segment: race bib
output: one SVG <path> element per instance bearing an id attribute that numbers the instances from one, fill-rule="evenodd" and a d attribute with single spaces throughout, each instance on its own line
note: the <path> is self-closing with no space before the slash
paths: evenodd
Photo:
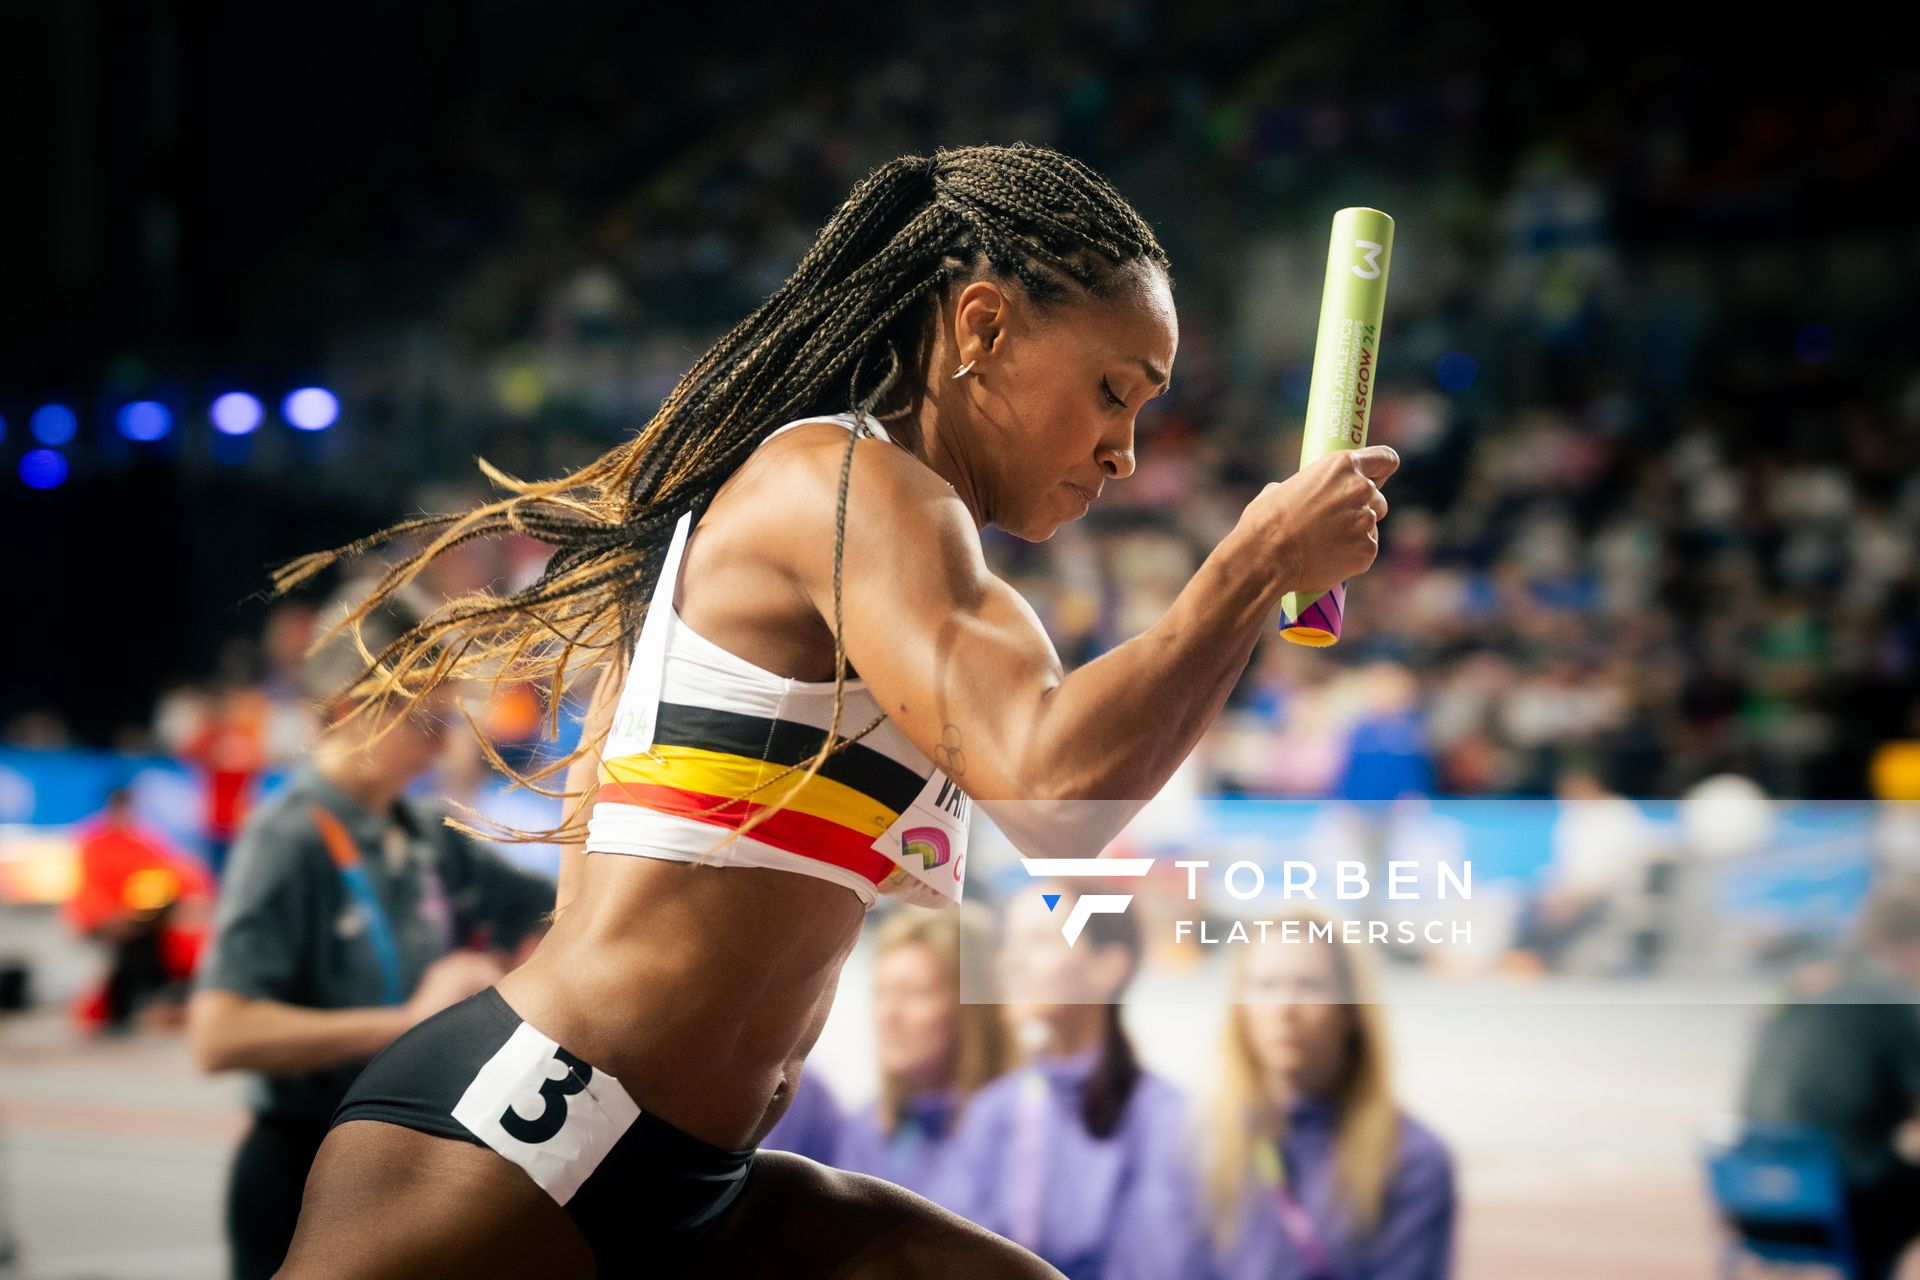
<path id="1" fill-rule="evenodd" d="M 614 1078 L 591 1067 L 524 1022 L 478 1072 L 450 1114 L 494 1151 L 523 1168 L 557 1203 L 566 1204 L 639 1115 L 638 1107 Z"/>
<path id="2" fill-rule="evenodd" d="M 896 868 L 879 887 L 881 892 L 927 906 L 943 906 L 961 902 L 972 801 L 951 779 L 936 767 L 917 796 L 870 846 L 896 863 Z"/>

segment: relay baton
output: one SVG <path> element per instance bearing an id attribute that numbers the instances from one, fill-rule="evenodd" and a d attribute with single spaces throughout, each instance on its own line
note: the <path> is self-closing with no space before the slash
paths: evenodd
<path id="1" fill-rule="evenodd" d="M 1329 452 L 1362 448 L 1366 443 L 1376 377 L 1379 345 L 1395 221 L 1388 215 L 1368 207 L 1348 207 L 1334 214 L 1301 451 L 1302 469 Z M 1332 646 L 1340 637 L 1346 594 L 1344 582 L 1323 593 L 1290 592 L 1283 596 L 1279 630 L 1288 641 L 1314 647 Z"/>

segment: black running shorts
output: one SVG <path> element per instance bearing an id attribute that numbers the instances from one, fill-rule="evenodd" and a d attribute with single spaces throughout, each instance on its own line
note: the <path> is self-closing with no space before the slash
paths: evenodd
<path id="1" fill-rule="evenodd" d="M 617 1080 L 589 1065 L 522 1020 L 491 987 L 432 1016 L 399 1037 L 368 1064 L 335 1112 L 332 1124 L 371 1119 L 486 1146 L 520 1167 L 575 1219 L 596 1256 L 601 1276 L 633 1274 L 669 1275 L 744 1187 L 756 1149 L 728 1150 L 701 1141 L 635 1105 Z"/>

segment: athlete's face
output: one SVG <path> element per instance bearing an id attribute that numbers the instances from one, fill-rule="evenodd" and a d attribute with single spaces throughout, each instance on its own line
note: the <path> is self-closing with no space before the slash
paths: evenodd
<path id="1" fill-rule="evenodd" d="M 1024 540 L 1044 541 L 1063 523 L 1081 517 L 1108 482 L 1125 478 L 1135 470 L 1135 426 L 1143 406 L 1166 389 L 1179 341 L 1170 283 L 1160 268 L 1137 262 L 1125 268 L 1113 298 L 1098 302 L 1062 302 L 1040 312 L 1017 293 L 997 293 L 970 316 L 964 292 L 959 314 L 962 358 L 975 357 L 974 374 L 962 381 L 971 435 L 980 447 L 972 463 L 987 488 L 984 507 L 991 522 Z"/>
<path id="2" fill-rule="evenodd" d="M 917 942 L 889 947 L 876 958 L 874 968 L 874 1018 L 879 1064 L 883 1074 L 918 1080 L 930 1086 L 940 1083 L 953 1054 L 958 1006 L 957 993 L 936 952 Z"/>
<path id="3" fill-rule="evenodd" d="M 1353 1025 L 1353 1010 L 1345 997 L 1332 948 L 1324 943 L 1269 944 L 1254 947 L 1248 954 L 1242 1003 L 1237 1007 L 1245 1037 L 1262 1077 L 1282 1083 L 1289 1093 L 1312 1096 L 1330 1091 L 1345 1066 L 1346 1047 Z"/>

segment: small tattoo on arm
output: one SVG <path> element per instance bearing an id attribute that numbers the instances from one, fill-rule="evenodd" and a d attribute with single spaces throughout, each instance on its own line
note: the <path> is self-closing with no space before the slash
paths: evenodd
<path id="1" fill-rule="evenodd" d="M 943 725 L 941 741 L 935 746 L 934 763 L 949 777 L 957 781 L 964 775 L 964 753 L 958 726 L 948 723 Z"/>

